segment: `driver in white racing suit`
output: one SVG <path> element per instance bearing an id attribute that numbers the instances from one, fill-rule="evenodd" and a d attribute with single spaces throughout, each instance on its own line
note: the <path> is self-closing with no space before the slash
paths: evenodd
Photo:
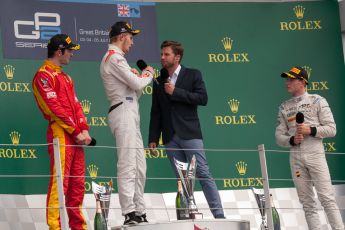
<path id="1" fill-rule="evenodd" d="M 321 225 L 317 209 L 317 204 L 314 198 L 313 185 L 315 188 L 319 199 L 326 213 L 329 222 L 333 230 L 337 230 L 344 229 L 342 218 L 336 202 L 325 154 L 323 143 L 323 138 L 332 137 L 336 136 L 336 125 L 330 108 L 325 98 L 315 94 L 308 94 L 305 87 L 308 83 L 308 74 L 302 67 L 294 67 L 288 72 L 281 73 L 281 77 L 286 78 L 287 91 L 294 97 L 280 104 L 278 116 L 278 123 L 275 134 L 277 144 L 281 146 L 290 148 L 290 163 L 292 175 L 299 199 L 303 206 L 307 223 L 310 230 L 321 230 Z M 296 122 L 296 113 L 301 112 L 304 116 L 304 122 L 300 124 Z"/>
<path id="2" fill-rule="evenodd" d="M 146 176 L 146 161 L 144 153 L 144 148 L 140 128 L 140 117 L 138 100 L 144 87 L 152 81 L 154 71 L 152 67 L 148 66 L 139 74 L 137 70 L 129 66 L 124 56 L 129 50 L 133 44 L 133 36 L 141 31 L 132 29 L 128 23 L 121 21 L 113 25 L 109 34 L 110 40 L 108 51 L 104 56 L 101 63 L 100 71 L 108 100 L 110 104 L 108 115 L 108 123 L 112 133 L 114 135 L 118 149 L 117 154 L 118 159 L 117 164 L 118 189 L 120 205 L 125 218 L 124 225 L 136 224 L 142 222 L 147 222 L 145 212 L 144 191 Z"/>

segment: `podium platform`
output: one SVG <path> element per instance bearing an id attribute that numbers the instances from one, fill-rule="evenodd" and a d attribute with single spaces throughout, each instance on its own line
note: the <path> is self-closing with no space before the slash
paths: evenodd
<path id="1" fill-rule="evenodd" d="M 250 230 L 250 222 L 245 220 L 235 220 L 219 219 L 213 220 L 201 219 L 196 220 L 185 220 L 168 222 L 146 223 L 142 223 L 137 225 L 125 226 L 112 227 L 111 230 L 163 230 L 161 229 L 168 230 L 198 230 L 196 229 L 205 230 L 230 230 L 228 229 L 235 230 Z"/>

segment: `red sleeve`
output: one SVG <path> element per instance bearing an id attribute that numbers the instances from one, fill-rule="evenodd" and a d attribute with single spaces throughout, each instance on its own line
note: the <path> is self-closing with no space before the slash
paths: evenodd
<path id="1" fill-rule="evenodd" d="M 73 120 L 70 116 L 68 116 L 66 112 L 60 103 L 57 97 L 57 93 L 55 89 L 55 83 L 54 78 L 49 72 L 39 71 L 35 76 L 33 80 L 33 92 L 36 100 L 40 109 L 43 113 L 46 118 L 50 121 L 54 121 L 67 131 L 68 133 L 74 135 L 72 136 L 77 136 L 81 131 L 77 124 Z"/>
<path id="2" fill-rule="evenodd" d="M 70 78 L 72 81 L 72 88 L 75 100 L 75 109 L 78 121 L 78 125 L 81 131 L 82 130 L 89 130 L 89 125 L 88 127 L 87 121 L 84 114 L 82 107 L 76 95 L 74 87 L 74 83 L 72 79 Z"/>

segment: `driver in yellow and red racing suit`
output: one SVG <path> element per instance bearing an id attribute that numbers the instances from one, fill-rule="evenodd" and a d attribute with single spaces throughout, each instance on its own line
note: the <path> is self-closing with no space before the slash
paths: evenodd
<path id="1" fill-rule="evenodd" d="M 48 57 L 35 75 L 32 82 L 33 92 L 39 108 L 43 114 L 44 118 L 48 121 L 47 138 L 50 161 L 50 179 L 47 196 L 47 210 L 46 214 L 48 227 L 52 230 L 57 230 L 61 229 L 56 179 L 56 171 L 54 163 L 53 139 L 58 137 L 60 146 L 60 154 L 63 177 L 63 184 L 68 217 L 69 217 L 69 225 L 72 230 L 78 230 L 87 228 L 85 220 L 81 210 L 84 194 L 84 174 L 85 170 L 84 161 L 84 149 L 80 146 L 67 146 L 70 145 L 88 145 L 91 141 L 88 131 L 88 126 L 80 104 L 76 96 L 74 89 L 74 83 L 71 77 L 62 71 L 62 64 L 68 64 L 70 59 L 73 55 L 73 51 L 79 49 L 79 45 L 71 43 L 71 38 L 64 34 L 59 34 L 52 37 L 48 44 Z"/>

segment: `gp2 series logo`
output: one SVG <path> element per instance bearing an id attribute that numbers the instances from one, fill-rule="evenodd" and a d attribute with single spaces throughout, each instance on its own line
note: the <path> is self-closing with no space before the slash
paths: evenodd
<path id="1" fill-rule="evenodd" d="M 19 39 L 31 39 L 35 40 L 39 39 L 44 40 L 49 40 L 53 36 L 62 32 L 60 26 L 61 22 L 60 15 L 56 13 L 50 13 L 36 12 L 34 15 L 34 21 L 30 21 L 16 20 L 14 22 L 14 29 L 15 37 Z M 33 25 L 33 30 L 30 31 L 32 28 Z"/>

